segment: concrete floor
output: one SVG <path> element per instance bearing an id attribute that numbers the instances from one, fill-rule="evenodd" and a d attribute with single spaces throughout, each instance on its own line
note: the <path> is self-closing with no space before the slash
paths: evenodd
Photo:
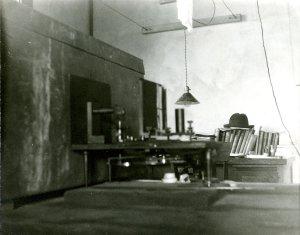
<path id="1" fill-rule="evenodd" d="M 124 198 L 124 194 L 120 193 L 119 189 L 107 187 L 101 185 L 84 189 L 73 190 L 62 197 L 24 206 L 17 209 L 2 209 L 2 234 L 105 234 L 233 234 L 300 234 L 300 218 L 299 195 L 296 188 L 290 191 L 282 190 L 272 194 L 268 191 L 259 192 L 255 190 L 249 191 L 237 190 L 211 190 L 208 194 L 212 198 L 200 206 L 195 204 L 195 199 L 185 198 L 190 202 L 190 206 L 181 206 L 175 201 L 167 206 L 156 204 L 154 194 L 161 195 L 162 201 L 168 197 L 173 198 L 176 194 L 180 198 L 181 192 L 193 192 L 196 188 L 168 188 L 168 193 L 163 189 L 156 190 L 148 189 L 138 190 L 132 187 L 128 187 L 131 191 L 128 196 L 138 193 L 141 199 L 150 193 L 154 203 L 141 203 L 142 199 L 138 202 L 132 201 L 128 204 L 124 200 L 122 204 L 110 203 L 108 199 L 114 197 L 118 201 L 118 196 Z M 207 195 L 207 190 L 196 189 L 197 193 Z M 83 194 L 89 195 L 93 200 L 87 201 Z M 204 200 L 202 195 L 200 201 Z"/>

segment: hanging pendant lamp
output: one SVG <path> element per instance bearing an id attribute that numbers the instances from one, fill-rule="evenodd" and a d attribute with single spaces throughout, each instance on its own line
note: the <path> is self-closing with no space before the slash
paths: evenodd
<path id="1" fill-rule="evenodd" d="M 199 102 L 190 92 L 191 89 L 189 88 L 188 84 L 187 67 L 187 59 L 186 38 L 186 32 L 184 29 L 184 41 L 185 45 L 184 49 L 185 57 L 185 74 L 186 80 L 185 78 L 186 91 L 176 102 L 175 104 L 180 105 L 190 105 L 199 104 Z"/>

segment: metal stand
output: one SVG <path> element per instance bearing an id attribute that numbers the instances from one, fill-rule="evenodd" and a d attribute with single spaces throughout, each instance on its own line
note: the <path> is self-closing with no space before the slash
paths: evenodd
<path id="1" fill-rule="evenodd" d="M 206 152 L 207 168 L 207 186 L 210 187 L 211 187 L 211 149 L 208 149 Z"/>

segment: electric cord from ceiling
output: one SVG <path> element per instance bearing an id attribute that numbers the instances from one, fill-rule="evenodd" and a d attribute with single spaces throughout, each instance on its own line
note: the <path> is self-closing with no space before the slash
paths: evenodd
<path id="1" fill-rule="evenodd" d="M 257 5 L 257 11 L 259 18 L 261 31 L 262 43 L 267 70 L 269 81 L 272 92 L 277 111 L 281 121 L 281 123 L 284 128 L 288 134 L 290 140 L 292 145 L 296 151 L 300 159 L 300 153 L 291 136 L 291 134 L 284 121 L 280 110 L 279 107 L 275 93 L 273 84 L 270 72 L 268 56 L 267 55 L 265 44 L 264 35 L 264 31 L 261 17 L 260 10 L 259 2 L 258 0 L 256 1 Z"/>
<path id="2" fill-rule="evenodd" d="M 185 83 L 186 87 L 188 87 L 188 77 L 187 62 L 187 40 L 186 35 L 186 31 L 184 28 L 184 48 L 185 64 L 185 72 L 186 76 Z"/>

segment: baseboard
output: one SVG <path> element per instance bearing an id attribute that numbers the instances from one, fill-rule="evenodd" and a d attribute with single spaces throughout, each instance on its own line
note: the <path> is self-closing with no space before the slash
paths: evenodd
<path id="1" fill-rule="evenodd" d="M 51 191 L 38 194 L 29 195 L 11 199 L 7 199 L 1 200 L 1 207 L 5 208 L 6 207 L 16 209 L 24 205 L 41 201 L 58 197 L 62 197 L 66 191 L 82 187 L 84 187 L 84 185 L 78 185 L 80 186 L 69 187 L 71 188 L 66 188 L 58 190 Z"/>

